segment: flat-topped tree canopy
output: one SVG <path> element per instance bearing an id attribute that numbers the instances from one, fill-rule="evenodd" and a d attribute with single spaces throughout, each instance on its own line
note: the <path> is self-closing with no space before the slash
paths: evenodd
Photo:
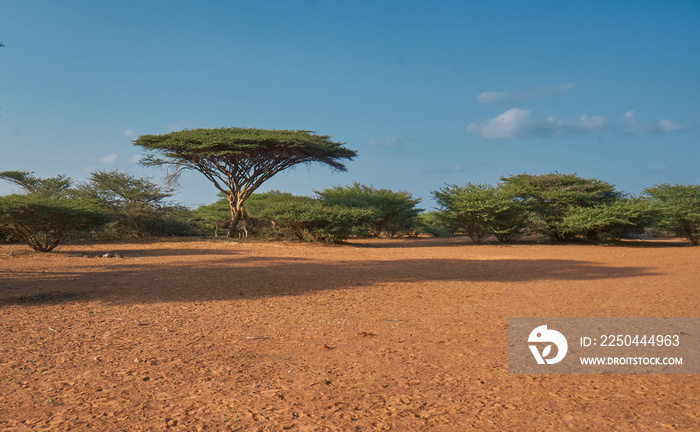
<path id="1" fill-rule="evenodd" d="M 226 195 L 231 207 L 232 219 L 237 223 L 243 203 L 251 194 L 267 180 L 279 172 L 298 164 L 319 163 L 340 171 L 347 171 L 342 160 L 350 160 L 357 156 L 357 152 L 344 147 L 344 143 L 332 141 L 331 137 L 304 130 L 271 130 L 247 128 L 219 128 L 186 130 L 160 135 L 144 135 L 135 140 L 134 144 L 147 150 L 149 154 L 142 162 L 146 166 L 161 165 L 169 165 L 175 167 L 175 174 L 185 169 L 197 170 L 213 183 L 217 189 Z"/>

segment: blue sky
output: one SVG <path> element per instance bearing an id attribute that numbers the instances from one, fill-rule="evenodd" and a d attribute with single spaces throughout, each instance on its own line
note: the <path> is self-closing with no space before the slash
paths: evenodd
<path id="1" fill-rule="evenodd" d="M 65 174 L 80 182 L 93 170 L 121 169 L 157 180 L 165 173 L 137 165 L 139 149 L 130 142 L 139 136 L 197 127 L 247 127 L 313 130 L 343 142 L 360 153 L 343 174 L 321 166 L 301 167 L 278 175 L 262 187 L 310 195 L 316 190 L 357 181 L 377 187 L 404 190 L 424 198 L 423 207 L 434 207 L 429 194 L 446 183 L 497 182 L 502 174 L 572 172 L 609 181 L 630 194 L 661 182 L 700 184 L 700 2 L 687 0 L 591 2 L 569 1 L 217 1 L 0 1 L 0 89 L 0 170 L 26 170 L 43 177 Z M 192 206 L 215 201 L 217 192 L 199 173 L 187 173 L 174 200 Z M 10 193 L 14 187 L 3 182 L 0 194 Z"/>

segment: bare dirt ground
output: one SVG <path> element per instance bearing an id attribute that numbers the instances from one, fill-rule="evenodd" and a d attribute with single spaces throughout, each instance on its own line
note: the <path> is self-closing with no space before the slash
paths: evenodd
<path id="1" fill-rule="evenodd" d="M 700 249 L 661 242 L 620 246 L 556 245 L 474 246 L 461 239 L 418 239 L 414 240 L 359 240 L 333 247 L 291 243 L 207 241 L 67 246 L 52 254 L 35 254 L 18 245 L 0 245 L 0 430 L 257 431 L 472 431 L 627 431 L 700 430 L 700 381 L 696 375 L 509 375 L 507 361 L 507 318 L 522 316 L 697 317 L 700 303 Z M 125 258 L 85 258 L 81 255 L 120 251 Z"/>

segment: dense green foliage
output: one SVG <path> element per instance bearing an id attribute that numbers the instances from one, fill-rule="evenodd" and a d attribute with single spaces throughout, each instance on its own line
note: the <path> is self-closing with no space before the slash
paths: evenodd
<path id="1" fill-rule="evenodd" d="M 434 211 L 420 213 L 416 218 L 410 234 L 411 237 L 416 237 L 420 235 L 429 235 L 435 237 L 443 238 L 452 237 L 457 230 L 450 218 L 446 216 L 444 212 Z"/>
<path id="2" fill-rule="evenodd" d="M 277 204 L 301 201 L 313 201 L 313 198 L 296 196 L 275 190 L 264 193 L 253 193 L 246 201 L 246 205 L 242 212 L 244 218 L 269 219 L 265 216 L 267 209 Z M 221 198 L 213 203 L 206 205 L 199 206 L 194 212 L 195 218 L 201 222 L 201 229 L 206 233 L 210 233 L 214 231 L 214 223 L 217 221 L 223 221 L 231 218 L 229 204 L 226 198 Z M 264 229 L 256 234 L 260 236 L 267 236 L 278 237 L 278 230 L 272 229 Z"/>
<path id="3" fill-rule="evenodd" d="M 512 241 L 520 237 L 525 229 L 528 215 L 525 204 L 507 193 L 503 188 L 484 184 L 468 183 L 464 186 L 448 185 L 433 193 L 436 200 L 447 218 L 451 221 L 452 225 L 460 229 L 476 243 L 482 243 L 491 235 L 495 235 L 500 242 Z"/>
<path id="4" fill-rule="evenodd" d="M 276 221 L 285 234 L 303 241 L 317 241 L 327 243 L 337 243 L 346 239 L 355 233 L 355 227 L 367 225 L 373 216 L 371 210 L 324 204 L 321 200 L 305 197 L 297 197 L 293 196 L 286 202 L 278 201 L 267 206 L 259 212 L 261 217 Z"/>
<path id="5" fill-rule="evenodd" d="M 396 192 L 386 189 L 378 189 L 355 182 L 350 186 L 339 186 L 316 192 L 320 200 L 327 205 L 369 210 L 371 216 L 366 225 L 358 228 L 357 234 L 378 237 L 383 233 L 391 237 L 401 234 L 408 235 L 415 224 L 417 216 L 423 210 L 416 207 L 421 199 L 414 199 L 410 193 L 403 191 Z"/>
<path id="6" fill-rule="evenodd" d="M 115 170 L 113 171 L 98 171 L 91 173 L 88 181 L 80 184 L 76 188 L 76 195 L 82 197 L 96 200 L 112 213 L 113 221 L 106 232 L 108 237 L 130 237 L 139 238 L 151 235 L 175 234 L 184 230 L 182 226 L 173 230 L 164 229 L 168 225 L 172 227 L 175 214 L 168 213 L 183 213 L 185 209 L 169 206 L 163 201 L 173 195 L 173 190 L 156 184 L 145 178 L 140 178 L 127 173 Z"/>
<path id="7" fill-rule="evenodd" d="M 535 175 L 525 173 L 501 178 L 503 188 L 508 195 L 519 198 L 542 222 L 544 234 L 548 235 L 557 240 L 567 240 L 573 238 L 574 234 L 570 231 L 560 229 L 563 220 L 570 209 L 593 207 L 613 202 L 621 198 L 622 194 L 614 189 L 613 185 L 602 180 L 582 178 L 575 174 L 561 174 L 556 172 L 547 174 Z"/>
<path id="8" fill-rule="evenodd" d="M 568 237 L 583 236 L 593 241 L 603 241 L 618 240 L 641 234 L 645 228 L 653 224 L 657 216 L 657 211 L 653 204 L 645 200 L 639 199 L 622 199 L 590 207 L 571 207 L 560 221 L 556 225 L 557 231 Z"/>
<path id="9" fill-rule="evenodd" d="M 36 251 L 45 252 L 51 251 L 63 241 L 68 233 L 72 231 L 95 229 L 105 224 L 109 219 L 109 214 L 95 202 L 79 199 L 47 197 L 31 193 L 24 195 L 10 195 L 0 197 L 0 229 L 19 241 L 28 245 Z"/>
<path id="10" fill-rule="evenodd" d="M 615 190 L 614 186 L 601 180 L 581 178 L 574 174 L 553 173 L 541 175 L 522 174 L 503 178 L 496 186 L 484 184 L 447 185 L 432 193 L 439 205 L 439 211 L 423 212 L 415 206 L 420 202 L 407 192 L 379 189 L 357 183 L 316 191 L 317 197 L 298 196 L 278 191 L 248 195 L 245 208 L 239 206 L 239 216 L 252 219 L 252 235 L 277 238 L 281 235 L 299 240 L 338 243 L 352 236 L 430 235 L 444 238 L 461 232 L 479 244 L 493 236 L 503 243 L 513 241 L 525 234 L 543 234 L 558 240 L 582 238 L 597 242 L 608 242 L 652 232 L 671 232 L 686 237 L 692 245 L 700 244 L 700 185 L 679 185 L 663 184 L 645 189 L 643 197 L 629 197 Z M 174 191 L 147 179 L 116 171 L 93 172 L 87 181 L 72 188 L 70 179 L 62 175 L 43 179 L 22 171 L 0 171 L 0 179 L 14 183 L 24 192 L 0 197 L 0 241 L 22 241 L 38 251 L 50 251 L 69 238 L 110 238 L 207 234 L 213 231 L 214 222 L 232 218 L 229 196 L 194 210 L 164 202 Z"/>
<path id="11" fill-rule="evenodd" d="M 26 194 L 14 194 L 0 197 L 0 230 L 15 239 L 28 245 L 36 251 L 49 252 L 59 245 L 69 233 L 74 231 L 96 229 L 109 222 L 109 214 L 94 200 L 76 197 L 70 187 L 70 179 L 64 176 L 43 179 L 35 177 L 29 172 L 7 171 L 0 174 L 0 179 L 11 181 L 23 188 Z"/>
<path id="12" fill-rule="evenodd" d="M 669 184 L 659 184 L 654 187 L 646 188 L 645 193 L 649 198 L 653 202 L 659 206 L 661 215 L 659 221 L 662 228 L 669 229 L 689 240 L 691 245 L 696 245 L 700 244 L 700 185 L 677 184 L 673 185 Z"/>
<path id="13" fill-rule="evenodd" d="M 329 136 L 316 134 L 309 131 L 271 130 L 240 128 L 221 128 L 186 130 L 160 135 L 144 135 L 135 140 L 135 145 L 140 146 L 149 152 L 149 156 L 142 162 L 146 165 L 167 165 L 175 168 L 174 175 L 178 175 L 184 168 L 201 172 L 228 200 L 233 225 L 238 222 L 245 202 L 257 188 L 277 173 L 300 164 L 320 163 L 342 171 L 346 169 L 341 160 L 350 160 L 357 155 L 355 151 L 345 148 L 343 143 L 332 141 Z"/>
<path id="14" fill-rule="evenodd" d="M 289 237 L 309 241 L 337 242 L 345 239 L 349 236 L 376 236 L 382 233 L 391 236 L 399 234 L 409 235 L 413 231 L 420 210 L 414 207 L 419 201 L 406 192 L 394 192 L 384 189 L 377 189 L 355 183 L 347 187 L 338 187 L 317 192 L 318 198 L 298 196 L 278 191 L 252 194 L 246 202 L 245 212 L 248 217 L 266 220 L 274 220 L 283 234 Z M 228 207 L 227 200 L 223 198 L 209 205 L 199 207 L 196 211 L 198 216 L 208 221 L 212 227 L 215 220 L 223 220 Z M 265 233 L 277 236 L 280 232 L 266 229 Z"/>

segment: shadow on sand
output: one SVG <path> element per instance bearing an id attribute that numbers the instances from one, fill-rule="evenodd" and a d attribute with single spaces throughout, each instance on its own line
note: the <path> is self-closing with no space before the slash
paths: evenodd
<path id="1" fill-rule="evenodd" d="M 444 282 L 502 282 L 507 283 L 543 280 L 597 280 L 627 278 L 654 274 L 647 269 L 639 267 L 612 267 L 590 262 L 565 259 L 489 259 L 485 260 L 420 258 L 385 261 L 321 261 L 299 258 L 262 257 L 246 255 L 234 250 L 181 248 L 177 249 L 139 250 L 129 251 L 127 259 L 111 261 L 109 265 L 99 266 L 96 271 L 39 271 L 19 274 L 7 273 L 0 277 L 0 306 L 53 304 L 92 300 L 134 303 L 173 302 L 204 300 L 231 300 L 250 298 L 295 295 L 324 290 L 340 290 L 385 283 Z M 143 257 L 167 256 L 175 258 L 164 263 L 152 263 Z M 189 260 L 189 256 L 199 256 L 198 260 Z"/>

